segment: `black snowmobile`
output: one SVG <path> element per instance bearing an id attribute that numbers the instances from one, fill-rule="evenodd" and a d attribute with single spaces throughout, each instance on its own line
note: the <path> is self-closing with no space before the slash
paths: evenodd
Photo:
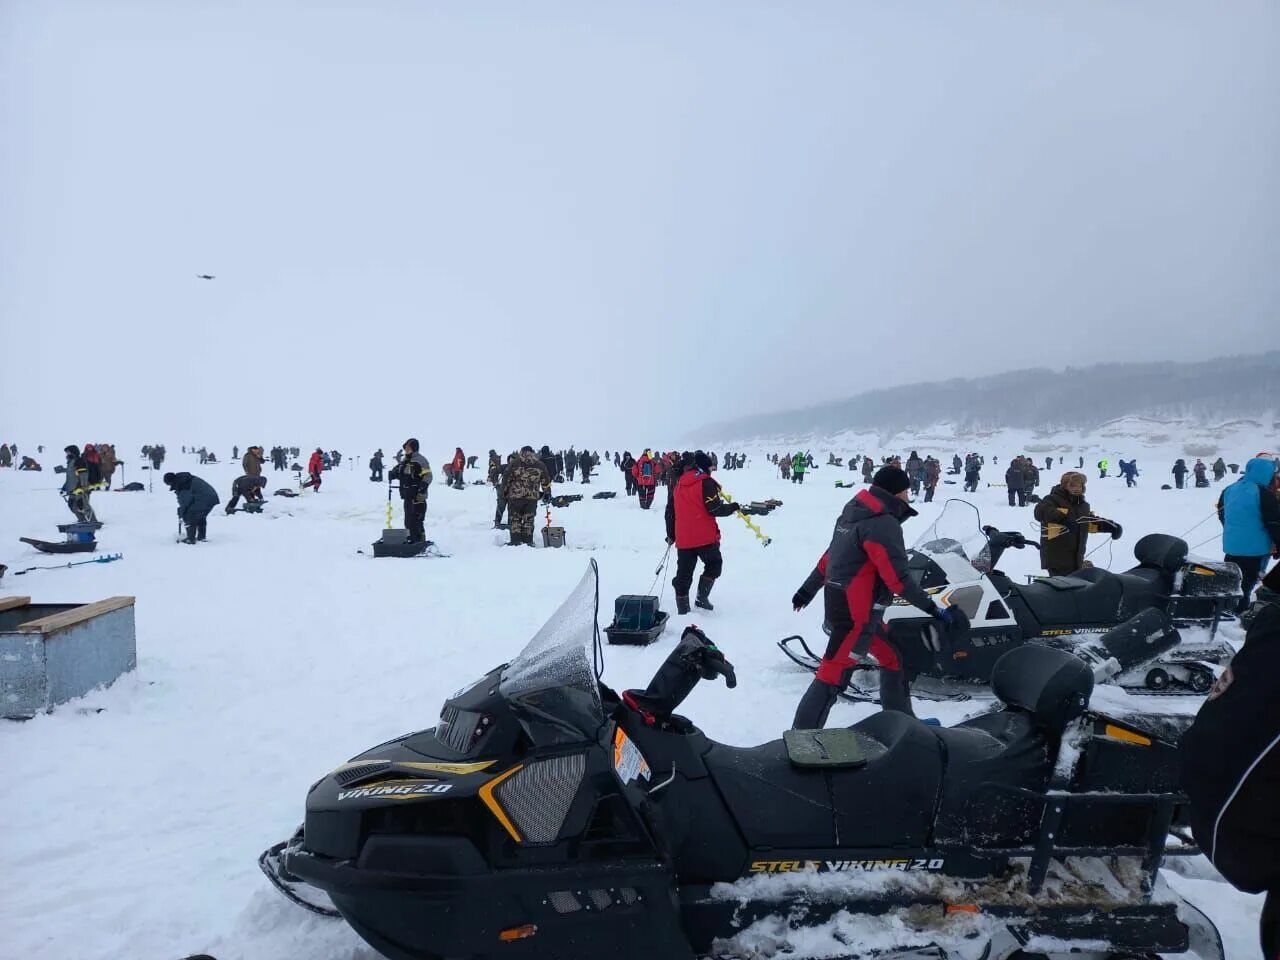
<path id="1" fill-rule="evenodd" d="M 1234 565 L 1190 558 L 1185 540 L 1157 533 L 1142 537 L 1133 548 L 1138 565 L 1121 574 L 1092 566 L 1065 577 L 1038 577 L 1019 585 L 996 568 L 1006 549 L 1039 548 L 1022 534 L 981 526 L 976 508 L 962 500 L 950 500 L 938 518 L 908 552 L 910 574 L 944 604 L 954 604 L 968 615 L 970 630 L 940 645 L 929 617 L 897 597 L 883 616 L 912 680 L 912 695 L 935 699 L 967 698 L 988 685 L 995 662 L 1010 649 L 1030 639 L 1073 651 L 1149 610 L 1159 611 L 1179 627 L 1202 626 L 1210 628 L 1209 642 L 1182 643 L 1158 656 L 1126 661 L 1113 682 L 1136 693 L 1207 693 L 1214 680 L 1213 666 L 1227 664 L 1235 652 L 1228 643 L 1214 639 L 1219 622 L 1234 619 L 1232 612 L 1242 597 L 1240 570 Z M 792 660 L 813 671 L 819 656 L 798 637 L 787 637 L 779 645 Z M 853 700 L 875 698 L 875 666 L 870 666 L 856 672 L 850 693 Z"/>
<path id="2" fill-rule="evenodd" d="M 674 710 L 701 679 L 735 680 L 733 668 L 702 633 L 690 627 L 646 690 L 616 694 L 600 682 L 595 563 L 577 590 L 513 662 L 497 668 L 447 701 L 436 726 L 374 747 L 315 783 L 307 796 L 305 824 L 292 839 L 263 855 L 267 873 L 296 899 L 327 897 L 361 938 L 392 960 L 503 957 L 578 960 L 794 955 L 793 945 L 818 927 L 839 942 L 843 955 L 1002 960 L 1011 957 L 1149 957 L 1157 953 L 1223 960 L 1220 937 L 1210 920 L 1166 886 L 1157 871 L 1165 856 L 1196 852 L 1184 828 L 1174 745 L 1155 731 L 1088 712 L 1093 677 L 1080 659 L 1041 645 L 1020 646 L 1001 659 L 992 679 L 1004 708 L 945 730 L 903 714 L 880 712 L 847 729 L 789 732 L 785 738 L 746 748 L 717 744 Z"/>

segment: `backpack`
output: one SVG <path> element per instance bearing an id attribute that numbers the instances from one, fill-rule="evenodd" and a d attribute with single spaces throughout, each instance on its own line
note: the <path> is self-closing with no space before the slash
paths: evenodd
<path id="1" fill-rule="evenodd" d="M 641 471 L 641 475 L 646 478 L 652 477 L 652 461 L 648 460 L 642 466 Z"/>

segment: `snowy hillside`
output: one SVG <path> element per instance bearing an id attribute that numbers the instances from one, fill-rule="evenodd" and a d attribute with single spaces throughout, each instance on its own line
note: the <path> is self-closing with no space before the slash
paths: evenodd
<path id="1" fill-rule="evenodd" d="M 776 410 L 705 427 L 694 437 L 733 440 L 812 433 L 828 437 L 843 430 L 917 431 L 926 424 L 946 422 L 962 435 L 980 437 L 991 430 L 1008 427 L 1051 433 L 1098 432 L 1119 418 L 1142 418 L 1204 427 L 1241 418 L 1260 418 L 1270 427 L 1280 413 L 1275 402 L 1274 385 L 1280 377 L 1280 350 L 1244 356 L 1219 358 L 1188 363 L 1110 363 L 1080 368 L 1017 370 L 979 378 L 932 381 L 868 390 L 850 398 L 801 409 Z"/>
<path id="2" fill-rule="evenodd" d="M 1280 424 L 1267 419 L 1240 418 L 1205 423 L 1190 419 L 1171 420 L 1146 417 L 1123 417 L 1086 431 L 1039 431 L 1022 429 L 963 430 L 952 423 L 942 422 L 923 429 L 888 433 L 852 430 L 828 434 L 785 434 L 719 442 L 717 448 L 744 449 L 774 453 L 807 449 L 823 464 L 830 452 L 846 460 L 850 454 L 868 455 L 877 461 L 890 454 L 907 455 L 912 449 L 948 460 L 954 454 L 977 450 L 991 461 L 993 454 L 1003 464 L 1017 454 L 1030 454 L 1039 464 L 1049 455 L 1074 468 L 1082 457 L 1090 468 L 1105 456 L 1114 464 L 1121 458 L 1138 460 L 1140 467 L 1165 476 L 1177 458 L 1205 458 L 1207 462 L 1222 455 L 1225 461 L 1241 463 L 1260 451 L 1280 451 Z"/>
<path id="3" fill-rule="evenodd" d="M 587 500 L 553 514 L 567 530 L 567 550 L 504 548 L 505 534 L 492 530 L 493 494 L 487 487 L 432 488 L 427 529 L 447 558 L 373 561 L 366 552 L 385 522 L 386 489 L 355 464 L 325 474 L 323 490 L 294 500 L 272 497 L 263 516 L 212 514 L 207 545 L 175 544 L 174 498 L 157 481 L 154 492 L 96 494 L 102 551 L 123 552 L 122 562 L 14 575 L 23 568 L 55 562 L 18 544 L 18 536 L 56 537 L 54 525 L 69 520 L 48 455 L 44 474 L 0 470 L 0 560 L 10 565 L 0 595 L 25 594 L 39 601 L 90 601 L 120 594 L 137 596 L 138 669 L 112 687 L 27 722 L 0 722 L 3 895 L 0 900 L 1 957 L 29 960 L 168 960 L 202 951 L 224 960 L 371 960 L 375 955 L 343 924 L 302 913 L 268 886 L 254 862 L 260 851 L 291 833 L 302 817 L 305 792 L 316 779 L 368 746 L 434 723 L 443 699 L 491 667 L 512 657 L 578 581 L 592 556 L 600 562 L 602 621 L 619 593 L 672 592 L 654 573 L 665 550 L 661 511 L 642 512 L 632 499 Z M 820 611 L 791 612 L 790 597 L 828 542 L 833 518 L 849 495 L 831 482 L 848 474 L 823 467 L 802 486 L 784 483 L 759 455 L 746 470 L 720 475 L 736 500 L 779 498 L 785 506 L 759 521 L 774 543 L 766 549 L 734 518 L 723 521 L 726 571 L 715 593 L 716 611 L 696 619 L 737 665 L 739 688 L 701 684 L 685 708 L 711 736 L 739 745 L 776 738 L 788 724 L 809 677 L 782 658 L 774 643 L 789 633 L 820 637 Z M 1111 548 L 1100 538 L 1093 562 L 1120 570 L 1131 564 L 1131 544 L 1148 531 L 1182 534 L 1208 558 L 1221 555 L 1212 507 L 1219 490 L 1160 491 L 1171 458 L 1202 442 L 1234 461 L 1278 444 L 1262 423 L 1203 433 L 1133 421 L 1116 423 L 1087 437 L 997 433 L 979 442 L 938 431 L 903 437 L 840 436 L 830 447 L 840 454 L 910 449 L 945 454 L 972 446 L 1003 456 L 1018 451 L 1137 457 L 1147 472 L 1134 490 L 1115 479 L 1091 482 L 1088 496 L 1097 511 L 1124 523 L 1125 539 Z M 1211 915 L 1225 936 L 1230 960 L 1254 957 L 1259 900 L 1232 892 L 1202 859 L 1166 875 L 1172 885 Z M 643 685 L 678 638 L 678 626 L 651 648 L 606 648 L 605 680 L 617 688 Z M 971 498 L 988 524 L 1030 532 L 1031 512 L 1006 507 L 1004 490 L 983 487 Z M 165 469 L 189 469 L 215 484 L 224 501 L 238 466 L 198 467 L 194 457 L 171 453 Z M 959 487 L 947 485 L 905 530 L 913 541 Z M 917 712 L 954 722 L 982 705 L 917 703 Z M 622 491 L 621 474 L 608 466 L 590 487 L 566 484 L 560 492 Z M 841 703 L 830 723 L 848 724 L 874 708 Z M 1193 698 L 1165 697 L 1145 708 L 1191 712 Z M 1030 550 L 1003 564 L 1015 578 L 1034 569 Z M 268 474 L 271 489 L 294 484 L 292 474 Z M 1112 704 L 1136 699 L 1113 688 L 1099 695 Z"/>

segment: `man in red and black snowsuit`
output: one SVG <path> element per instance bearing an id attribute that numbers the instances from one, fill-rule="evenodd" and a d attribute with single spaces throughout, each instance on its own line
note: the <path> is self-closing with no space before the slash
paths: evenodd
<path id="1" fill-rule="evenodd" d="M 674 544 L 677 550 L 676 574 L 672 582 L 676 594 L 677 612 L 681 616 L 690 613 L 689 593 L 698 560 L 703 562 L 703 573 L 699 580 L 696 601 L 698 607 L 709 611 L 714 609 L 709 600 L 711 590 L 722 571 L 723 563 L 720 548 L 720 532 L 716 518 L 735 514 L 739 508 L 737 504 L 724 501 L 719 483 L 710 476 L 711 459 L 702 451 L 682 454 L 674 483 L 670 486 L 665 515 L 668 544 Z"/>
<path id="2" fill-rule="evenodd" d="M 322 480 L 322 472 L 324 468 L 323 461 L 323 453 L 320 448 L 317 448 L 310 457 L 308 465 L 309 480 L 302 486 L 307 487 L 311 487 L 318 493 Z"/>
<path id="3" fill-rule="evenodd" d="M 637 459 L 632 469 L 632 473 L 641 508 L 647 510 L 651 507 L 655 494 L 655 489 L 658 478 L 659 469 L 658 464 L 652 456 L 651 451 L 645 450 L 641 457 Z"/>
<path id="4" fill-rule="evenodd" d="M 824 726 L 833 703 L 850 681 L 854 665 L 870 656 L 880 669 L 880 701 L 882 709 L 912 714 L 908 678 L 882 619 L 892 596 L 899 595 L 949 628 L 967 626 L 963 613 L 954 607 L 940 608 L 909 574 L 901 524 L 917 513 L 906 503 L 911 481 L 902 469 L 886 465 L 876 473 L 869 488 L 860 492 L 846 505 L 836 523 L 830 546 L 792 600 L 795 611 L 802 610 L 823 588 L 826 626 L 831 637 L 813 683 L 803 696 L 793 722 L 794 729 L 815 729 Z"/>

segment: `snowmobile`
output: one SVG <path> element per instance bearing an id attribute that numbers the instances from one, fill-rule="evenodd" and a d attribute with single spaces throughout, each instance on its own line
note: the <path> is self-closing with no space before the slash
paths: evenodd
<path id="1" fill-rule="evenodd" d="M 603 684 L 595 562 L 581 584 L 520 654 L 447 700 L 436 726 L 374 746 L 316 782 L 307 793 L 305 822 L 293 838 L 263 854 L 264 870 L 292 897 L 323 913 L 325 897 L 362 939 L 391 960 L 436 960 L 444 957 L 683 960 L 706 956 L 794 956 L 806 936 L 825 928 L 847 956 L 987 960 L 1027 956 L 1101 958 L 1180 954 L 1222 960 L 1221 940 L 1211 921 L 1167 886 L 1158 872 L 1164 857 L 1197 852 L 1185 826 L 1174 742 L 1140 726 L 1089 711 L 1092 676 L 1081 660 L 1051 647 L 1024 644 L 1000 659 L 992 679 L 1004 708 L 944 730 L 900 713 L 880 712 L 846 729 L 798 731 L 754 747 L 717 744 L 675 710 L 701 679 L 737 683 L 731 662 L 695 627 L 689 627 L 647 688 L 618 694 Z"/>
<path id="2" fill-rule="evenodd" d="M 1231 619 L 1242 595 L 1239 569 L 1235 565 L 1191 558 L 1184 539 L 1157 533 L 1140 538 L 1134 549 L 1137 566 L 1121 574 L 1092 566 L 1065 577 L 1034 577 L 1028 584 L 1018 584 L 996 568 L 1006 549 L 1039 548 L 1022 534 L 982 526 L 976 508 L 964 500 L 949 500 L 938 518 L 908 552 L 909 574 L 945 605 L 954 604 L 966 613 L 971 629 L 941 645 L 930 631 L 933 620 L 898 597 L 886 610 L 883 618 L 913 680 L 912 694 L 934 699 L 962 699 L 982 694 L 997 660 L 1009 649 L 1029 640 L 1073 650 L 1150 609 L 1161 611 L 1178 627 L 1208 626 L 1209 642 L 1180 644 L 1158 657 L 1129 662 L 1113 682 L 1136 693 L 1206 693 L 1214 681 L 1214 665 L 1225 665 L 1235 653 L 1229 644 L 1215 639 L 1217 624 Z M 779 645 L 792 660 L 811 670 L 817 668 L 818 656 L 798 637 L 787 637 Z M 856 669 L 850 697 L 863 700 L 874 697 L 875 668 Z"/>

